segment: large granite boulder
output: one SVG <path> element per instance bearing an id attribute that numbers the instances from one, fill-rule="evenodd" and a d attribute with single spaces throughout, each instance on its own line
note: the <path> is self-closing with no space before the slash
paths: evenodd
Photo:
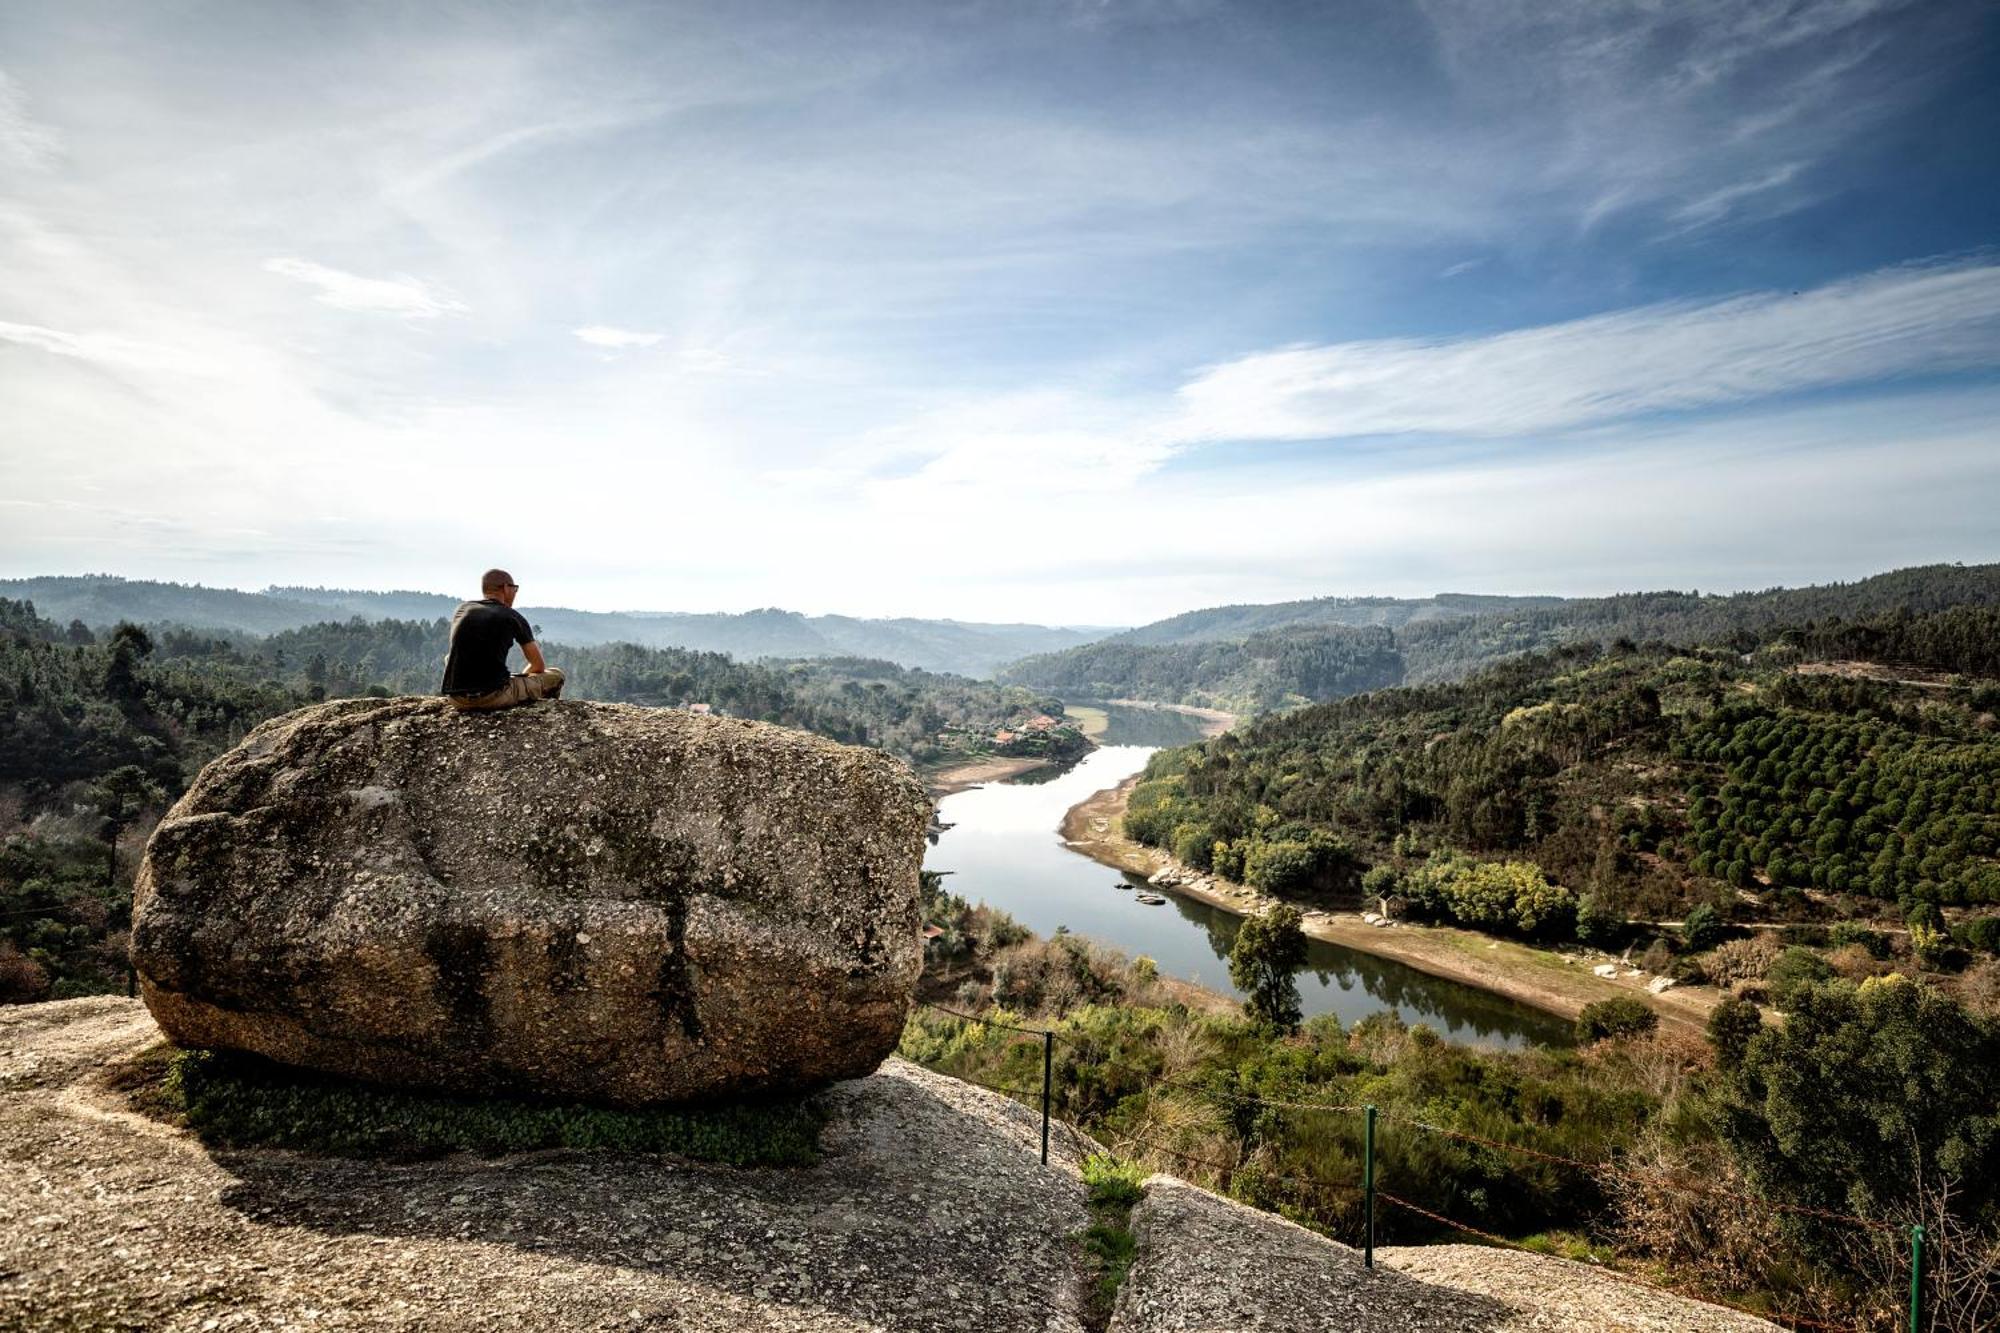
<path id="1" fill-rule="evenodd" d="M 495 713 L 457 713 L 440 699 L 405 698 L 330 702 L 272 720 L 206 768 L 153 834 L 138 876 L 132 951 L 146 1003 L 166 1034 L 181 1045 L 229 1048 L 371 1080 L 463 1090 L 545 1094 L 633 1105 L 800 1087 L 870 1072 L 896 1045 L 921 963 L 918 875 L 930 805 L 908 768 L 884 754 L 769 725 L 618 705 L 560 701 Z"/>

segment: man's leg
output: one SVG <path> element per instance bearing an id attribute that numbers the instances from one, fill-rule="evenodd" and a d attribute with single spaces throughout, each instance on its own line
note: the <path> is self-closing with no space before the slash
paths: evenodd
<path id="1" fill-rule="evenodd" d="M 453 697 L 451 703 L 461 711 L 492 711 L 509 708 L 530 702 L 533 698 L 524 682 L 531 678 L 517 675 L 510 678 L 508 684 L 487 694 L 468 698 Z"/>
<path id="2" fill-rule="evenodd" d="M 553 699 L 559 697 L 565 678 L 563 672 L 559 668 L 549 667 L 542 672 L 514 678 L 526 683 L 529 700 Z"/>

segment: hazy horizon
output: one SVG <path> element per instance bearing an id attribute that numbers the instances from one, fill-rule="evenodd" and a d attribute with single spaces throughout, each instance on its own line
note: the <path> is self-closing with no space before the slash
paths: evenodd
<path id="1" fill-rule="evenodd" d="M 514 5 L 461 9 L 22 1 L 0 11 L 0 378 L 0 576 L 87 570 L 248 589 L 287 584 L 458 592 L 488 563 L 512 567 L 535 603 L 597 610 L 731 608 L 1052 624 L 1135 625 L 1200 607 L 1343 596 L 1753 589 L 1859 578 L 1903 565 L 2000 560 L 2000 226 L 2000 12 L 1975 0 L 1704 0 L 1688 5 L 1372 0 L 1331 11 L 1199 0 L 1058 0 L 1020 4 Z"/>
<path id="2" fill-rule="evenodd" d="M 1235 605 L 1265 605 L 1282 602 L 1384 598 L 1415 601 L 1448 596 L 1552 597 L 1577 600 L 1628 594 L 1671 592 L 1716 596 L 1763 592 L 1780 587 L 1791 588 L 1852 582 L 1914 566 L 1896 566 L 1844 577 L 1817 578 L 1794 583 L 1761 584 L 1738 587 L 1702 587 L 1691 584 L 1665 584 L 1580 593 L 1548 588 L 1486 592 L 1451 586 L 1413 593 L 1332 592 L 1293 597 L 1182 606 L 1146 620 L 1132 622 L 1019 619 L 995 620 L 955 614 L 947 610 L 869 615 L 833 607 L 821 608 L 781 603 L 731 607 L 644 605 L 595 605 L 553 601 L 529 595 L 525 586 L 519 605 L 523 610 L 554 609 L 609 615 L 739 616 L 765 610 L 795 613 L 809 617 L 838 616 L 860 619 L 948 621 L 983 624 L 1025 624 L 1060 629 L 1118 632 L 1189 613 Z M 246 594 L 283 596 L 287 587 L 359 594 L 436 596 L 470 598 L 479 594 L 462 588 L 366 587 L 328 583 L 269 584 L 255 587 L 206 581 L 157 579 L 105 571 L 31 572 L 27 573 L 0 572 L 0 580 L 59 579 L 109 577 L 134 582 L 172 582 Z M 1944 560 L 1925 563 L 1971 565 L 1996 562 Z"/>

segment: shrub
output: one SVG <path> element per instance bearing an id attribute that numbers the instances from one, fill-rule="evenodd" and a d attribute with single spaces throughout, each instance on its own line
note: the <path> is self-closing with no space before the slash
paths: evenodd
<path id="1" fill-rule="evenodd" d="M 1952 937 L 1967 949 L 1993 954 L 2000 954 L 2000 916 L 1989 915 L 1965 919 L 1952 928 Z"/>
<path id="2" fill-rule="evenodd" d="M 1724 1070 L 1733 1070 L 1740 1065 L 1752 1039 L 1760 1032 L 1763 1026 L 1761 1012 L 1755 1004 L 1736 998 L 1725 998 L 1711 1014 L 1706 1030 L 1708 1039 L 1716 1051 L 1718 1062 Z"/>
<path id="3" fill-rule="evenodd" d="M 1706 969 L 1717 985 L 1761 981 L 1782 951 L 1780 944 L 1771 935 L 1759 933 L 1748 938 L 1728 941 L 1717 947 L 1707 961 Z"/>
<path id="4" fill-rule="evenodd" d="M 1802 988 L 1830 979 L 1833 975 L 1833 969 L 1820 954 L 1802 947 L 1794 946 L 1786 949 L 1771 966 L 1765 978 L 1773 999 L 1782 1007 L 1789 1008 Z"/>
<path id="5" fill-rule="evenodd" d="M 1675 955 L 1671 946 L 1664 937 L 1654 938 L 1639 959 L 1639 966 L 1646 971 L 1655 974 L 1666 974 L 1672 967 Z"/>
<path id="6" fill-rule="evenodd" d="M 1658 1027 L 1658 1015 L 1642 1002 L 1631 998 L 1619 997 L 1587 1004 L 1576 1021 L 1576 1035 L 1579 1042 L 1627 1038 L 1651 1033 Z"/>
<path id="7" fill-rule="evenodd" d="M 1886 933 L 1868 928 L 1858 923 L 1842 921 L 1832 926 L 1827 935 L 1827 945 L 1837 949 L 1854 943 L 1867 949 L 1871 956 L 1879 960 L 1887 959 L 1891 952 L 1890 940 Z"/>
<path id="8" fill-rule="evenodd" d="M 1725 924 L 1711 905 L 1704 903 L 1695 907 L 1687 916 L 1683 924 L 1682 935 L 1687 949 L 1691 952 L 1703 952 L 1720 943 L 1725 931 Z"/>
<path id="9" fill-rule="evenodd" d="M 0 940 L 0 1004 L 24 1003 L 38 1001 L 47 997 L 50 987 L 47 971 L 37 962 L 8 941 Z"/>
<path id="10" fill-rule="evenodd" d="M 1614 948 L 1626 932 L 1626 922 L 1622 916 L 1606 904 L 1597 893 L 1586 893 L 1577 901 L 1575 937 L 1582 943 L 1601 948 Z"/>

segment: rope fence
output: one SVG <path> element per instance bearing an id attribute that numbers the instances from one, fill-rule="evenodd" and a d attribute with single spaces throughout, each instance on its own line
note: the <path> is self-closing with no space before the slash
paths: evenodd
<path id="1" fill-rule="evenodd" d="M 1264 1097 L 1260 1094 L 1181 1079 L 1155 1079 L 1149 1089 L 1180 1089 L 1239 1105 L 1250 1104 L 1290 1111 L 1362 1117 L 1364 1130 L 1363 1179 L 1358 1185 L 1259 1170 L 1262 1180 L 1350 1202 L 1357 1190 L 1364 1196 L 1364 1266 L 1374 1267 L 1376 1199 L 1428 1222 L 1502 1248 L 1540 1255 L 1541 1251 L 1425 1207 L 1377 1186 L 1375 1140 L 1378 1120 L 1442 1138 L 1581 1171 L 1600 1178 L 1625 1180 L 1692 1196 L 1723 1199 L 1777 1212 L 1884 1233 L 1908 1232 L 1911 1290 L 1907 1330 L 1923 1333 L 1924 1230 L 1826 1209 L 1766 1200 L 1716 1186 L 1682 1181 L 1664 1173 L 1607 1161 L 1589 1161 L 1449 1128 L 1416 1118 L 1380 1112 L 1375 1106 Z M 1054 1030 L 1021 1026 L 922 1001 L 920 1006 L 962 1021 L 1041 1040 L 1044 1055 L 1041 1154 L 1047 1164 L 1053 1088 L 1053 1049 L 1058 1042 L 1075 1051 L 1079 1044 Z M 1637 1287 L 1689 1299 L 1796 1328 L 1841 1333 L 1867 1333 L 1856 1326 L 1831 1323 L 1806 1315 L 1760 1311 L 1715 1297 L 1678 1291 L 1630 1272 L 1606 1267 L 1597 1271 Z M 1132 1148 L 1228 1176 L 1244 1169 L 1244 1163 L 1217 1161 L 1126 1133 L 1112 1135 L 1110 1145 L 1123 1156 Z M 1035 1089 L 1007 1088 L 954 1074 L 969 1083 L 1016 1098 L 1033 1099 Z M 1090 1151 L 1097 1142 L 1074 1126 L 1064 1124 L 1079 1151 Z"/>

